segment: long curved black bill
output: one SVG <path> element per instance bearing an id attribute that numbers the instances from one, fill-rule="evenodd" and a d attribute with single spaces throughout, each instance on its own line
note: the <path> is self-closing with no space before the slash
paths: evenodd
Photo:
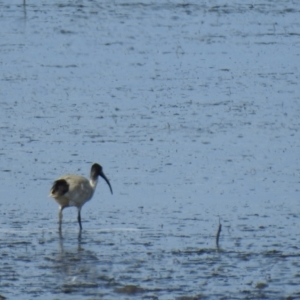
<path id="1" fill-rule="evenodd" d="M 109 181 L 106 176 L 105 176 L 103 172 L 101 172 L 100 176 L 105 180 L 109 187 L 111 192 L 112 195 L 113 193 L 112 188 Z"/>

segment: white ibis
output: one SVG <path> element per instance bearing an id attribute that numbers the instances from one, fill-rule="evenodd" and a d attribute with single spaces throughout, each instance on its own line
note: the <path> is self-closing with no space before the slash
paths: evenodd
<path id="1" fill-rule="evenodd" d="M 113 192 L 109 181 L 103 172 L 102 167 L 96 163 L 92 165 L 90 175 L 90 180 L 82 176 L 76 175 L 65 175 L 59 178 L 54 182 L 52 187 L 50 191 L 50 197 L 54 198 L 60 205 L 59 214 L 59 230 L 61 230 L 62 220 L 62 212 L 64 208 L 73 206 L 77 207 L 78 211 L 78 221 L 80 229 L 82 231 L 81 216 L 81 209 L 84 204 L 92 198 L 98 182 L 98 176 L 100 176 L 105 180 L 109 187 L 112 195 Z"/>

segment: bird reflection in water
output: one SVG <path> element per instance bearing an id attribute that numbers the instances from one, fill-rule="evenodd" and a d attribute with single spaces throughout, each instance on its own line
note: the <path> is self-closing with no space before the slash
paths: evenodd
<path id="1" fill-rule="evenodd" d="M 91 288 L 99 286 L 99 281 L 98 279 L 100 275 L 97 266 L 99 263 L 96 253 L 90 250 L 87 250 L 82 247 L 82 243 L 85 243 L 80 230 L 77 237 L 70 237 L 64 238 L 62 232 L 59 231 L 58 239 L 59 249 L 56 260 L 54 259 L 55 264 L 54 268 L 57 272 L 56 276 L 59 280 L 60 289 L 65 292 L 77 292 L 82 290 L 87 287 Z"/>

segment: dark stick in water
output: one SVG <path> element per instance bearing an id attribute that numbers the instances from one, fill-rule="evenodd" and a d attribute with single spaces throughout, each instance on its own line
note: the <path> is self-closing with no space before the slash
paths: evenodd
<path id="1" fill-rule="evenodd" d="M 216 245 L 219 250 L 219 239 L 221 231 L 222 226 L 220 222 L 220 218 L 219 220 L 219 224 L 218 229 L 216 236 Z"/>

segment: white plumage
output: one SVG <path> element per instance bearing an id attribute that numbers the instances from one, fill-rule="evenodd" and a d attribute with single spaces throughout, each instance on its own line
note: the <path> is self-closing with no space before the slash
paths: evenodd
<path id="1" fill-rule="evenodd" d="M 84 204 L 92 198 L 98 182 L 98 176 L 100 176 L 106 181 L 109 186 L 111 193 L 113 193 L 111 186 L 109 181 L 104 174 L 101 166 L 96 163 L 92 165 L 90 175 L 90 180 L 82 176 L 72 174 L 63 176 L 59 178 L 54 182 L 52 187 L 50 191 L 50 197 L 54 198 L 60 205 L 59 214 L 59 228 L 61 231 L 62 217 L 62 212 L 64 208 L 73 206 L 77 207 L 78 211 L 78 222 L 81 230 L 82 229 L 81 218 L 81 209 Z"/>

